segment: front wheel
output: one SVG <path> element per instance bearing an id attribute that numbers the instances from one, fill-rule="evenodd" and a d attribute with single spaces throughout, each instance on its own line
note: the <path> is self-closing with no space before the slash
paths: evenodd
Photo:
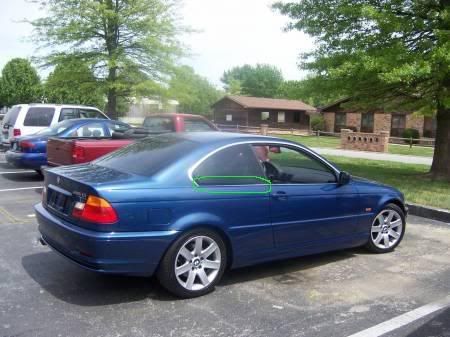
<path id="1" fill-rule="evenodd" d="M 395 204 L 389 204 L 376 216 L 372 223 L 369 240 L 366 246 L 370 251 L 377 253 L 384 253 L 393 251 L 399 244 L 403 238 L 405 231 L 406 222 L 403 210 Z"/>
<path id="2" fill-rule="evenodd" d="M 162 260 L 157 275 L 162 286 L 177 296 L 185 298 L 190 298 L 204 295 L 214 290 L 215 285 L 219 282 L 223 274 L 226 264 L 226 247 L 221 237 L 213 231 L 205 229 L 201 229 L 188 232 L 179 238 L 169 249 Z"/>

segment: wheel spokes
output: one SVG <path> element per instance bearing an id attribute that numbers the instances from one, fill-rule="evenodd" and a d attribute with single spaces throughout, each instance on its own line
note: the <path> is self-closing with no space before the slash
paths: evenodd
<path id="1" fill-rule="evenodd" d="M 201 252 L 200 256 L 206 259 L 215 252 L 218 248 L 217 244 L 214 242 L 212 242 L 205 250 Z"/>
<path id="2" fill-rule="evenodd" d="M 218 270 L 220 267 L 220 262 L 216 261 L 204 260 L 203 264 L 202 262 L 203 267 L 207 269 L 211 269 Z"/>
<path id="3" fill-rule="evenodd" d="M 197 275 L 199 276 L 201 283 L 205 286 L 209 284 L 210 282 L 206 273 L 204 269 L 200 269 L 197 271 Z"/>
<path id="4" fill-rule="evenodd" d="M 188 275 L 187 282 L 186 280 L 185 286 L 188 290 L 192 290 L 192 286 L 193 287 L 196 275 L 195 271 L 191 270 L 190 271 Z"/>
<path id="5" fill-rule="evenodd" d="M 401 225 L 402 225 L 402 220 L 400 219 L 398 219 L 390 223 L 391 228 L 395 228 Z"/>
<path id="6" fill-rule="evenodd" d="M 184 274 L 192 269 L 192 265 L 188 260 L 184 265 L 177 267 L 175 272 L 177 276 L 179 276 Z"/>
<path id="7" fill-rule="evenodd" d="M 187 260 L 190 261 L 193 257 L 194 256 L 192 252 L 190 251 L 184 246 L 185 247 L 182 247 L 179 253 L 181 255 Z"/>
<path id="8" fill-rule="evenodd" d="M 384 244 L 385 248 L 389 248 L 390 244 L 389 236 L 388 234 L 384 234 Z"/>
<path id="9" fill-rule="evenodd" d="M 390 229 L 388 233 L 388 234 L 394 238 L 394 239 L 398 239 L 400 236 L 400 234 L 395 231 L 391 229 Z"/>
<path id="10" fill-rule="evenodd" d="M 202 251 L 203 241 L 204 240 L 200 237 L 199 237 L 195 239 L 195 243 L 194 254 L 196 256 L 200 256 Z"/>

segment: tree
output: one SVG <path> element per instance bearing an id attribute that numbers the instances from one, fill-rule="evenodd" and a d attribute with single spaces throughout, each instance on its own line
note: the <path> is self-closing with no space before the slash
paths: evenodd
<path id="1" fill-rule="evenodd" d="M 298 29 L 316 38 L 318 47 L 311 53 L 303 55 L 303 67 L 311 71 L 330 88 L 346 92 L 353 97 L 356 105 L 382 107 L 387 111 L 400 108 L 424 112 L 435 112 L 437 120 L 437 128 L 435 152 L 430 173 L 434 178 L 441 177 L 450 180 L 450 7 L 448 0 L 429 0 L 425 1 L 413 0 L 340 0 L 326 1 L 304 0 L 300 2 L 278 3 L 274 5 L 281 13 L 289 16 L 292 20 L 287 29 Z"/>
<path id="2" fill-rule="evenodd" d="M 297 100 L 301 100 L 313 106 L 319 107 L 336 100 L 342 97 L 343 92 L 336 92 L 336 90 L 329 90 L 325 85 L 326 83 L 315 77 L 309 77 L 309 78 L 299 81 L 292 80 L 283 82 L 278 91 L 277 96 L 279 98 Z"/>
<path id="3" fill-rule="evenodd" d="M 69 58 L 76 58 L 91 65 L 98 80 L 103 81 L 107 95 L 107 111 L 112 117 L 116 117 L 117 103 L 118 98 L 125 96 L 130 92 L 129 81 L 139 80 L 140 76 L 129 76 L 130 72 L 134 75 L 141 73 L 153 81 L 164 81 L 170 71 L 175 60 L 182 52 L 176 36 L 183 30 L 177 25 L 177 1 L 172 0 L 38 0 L 49 15 L 31 22 L 34 27 L 34 39 L 42 46 L 52 51 L 43 58 L 46 64 L 57 64 Z"/>
<path id="4" fill-rule="evenodd" d="M 170 85 L 167 96 L 178 100 L 179 104 L 179 110 L 186 113 L 192 113 L 196 114 L 209 115 L 211 111 L 211 106 L 220 98 L 221 94 L 208 80 L 196 74 L 192 68 L 188 66 L 181 66 L 175 70 L 174 75 L 169 83 Z"/>
<path id="5" fill-rule="evenodd" d="M 226 91 L 231 94 L 241 94 L 250 96 L 271 98 L 275 97 L 281 84 L 283 83 L 283 76 L 280 70 L 273 66 L 265 64 L 257 64 L 256 66 L 246 65 L 232 68 L 232 69 L 224 72 L 221 81 L 224 83 Z"/>
<path id="6" fill-rule="evenodd" d="M 2 76 L 0 86 L 0 97 L 4 106 L 11 106 L 17 104 L 23 104 L 41 101 L 41 86 L 40 79 L 35 69 L 28 60 L 19 58 L 14 58 L 5 65 L 2 71 Z"/>
<path id="7" fill-rule="evenodd" d="M 103 92 L 96 79 L 93 73 L 86 64 L 77 59 L 76 59 L 57 65 L 52 73 L 50 73 L 44 86 L 44 94 L 45 98 L 49 103 L 70 104 L 82 104 L 94 106 L 104 110 L 105 102 Z"/>

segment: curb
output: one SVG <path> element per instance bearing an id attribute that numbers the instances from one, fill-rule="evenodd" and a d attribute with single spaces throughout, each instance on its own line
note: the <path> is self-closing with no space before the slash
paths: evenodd
<path id="1" fill-rule="evenodd" d="M 426 206 L 411 203 L 407 203 L 407 207 L 409 208 L 409 214 L 426 218 L 447 223 L 450 223 L 450 211 L 442 209 Z"/>

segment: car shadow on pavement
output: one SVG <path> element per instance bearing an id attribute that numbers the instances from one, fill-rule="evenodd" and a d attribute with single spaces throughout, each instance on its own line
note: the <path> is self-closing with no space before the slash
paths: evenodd
<path id="1" fill-rule="evenodd" d="M 13 182 L 18 182 L 22 183 L 31 182 L 41 182 L 43 181 L 43 177 L 36 172 L 17 172 L 19 173 L 6 174 L 2 174 L 2 179 L 7 180 Z"/>
<path id="2" fill-rule="evenodd" d="M 354 249 L 349 249 L 299 257 L 283 260 L 279 260 L 267 263 L 231 270 L 225 273 L 223 280 L 220 282 L 219 286 L 224 286 L 251 281 L 271 277 L 280 283 L 285 284 L 299 283 L 305 280 L 303 277 L 298 275 L 294 275 L 294 273 L 303 271 L 339 261 L 349 259 L 366 252 L 362 249 L 358 248 L 352 248 Z"/>
<path id="3" fill-rule="evenodd" d="M 104 275 L 86 270 L 74 264 L 53 252 L 49 251 L 30 255 L 22 257 L 22 266 L 31 278 L 39 284 L 44 291 L 65 302 L 82 306 L 99 306 L 140 301 L 142 300 L 149 299 L 160 301 L 172 301 L 177 299 L 162 288 L 155 278 L 108 275 Z"/>
<path id="4" fill-rule="evenodd" d="M 159 301 L 174 301 L 179 299 L 170 294 L 160 286 L 156 278 L 133 277 L 97 274 L 83 269 L 68 261 L 51 251 L 47 251 L 22 257 L 22 264 L 28 275 L 42 287 L 46 292 L 63 301 L 82 306 L 98 306 L 132 302 L 148 299 Z M 277 281 L 284 284 L 298 283 L 304 281 L 300 276 L 293 273 L 302 271 L 354 257 L 358 250 L 352 249 L 323 254 L 308 256 L 258 265 L 229 271 L 225 273 L 223 280 L 219 283 L 218 287 L 224 287 L 235 284 L 271 277 Z"/>

